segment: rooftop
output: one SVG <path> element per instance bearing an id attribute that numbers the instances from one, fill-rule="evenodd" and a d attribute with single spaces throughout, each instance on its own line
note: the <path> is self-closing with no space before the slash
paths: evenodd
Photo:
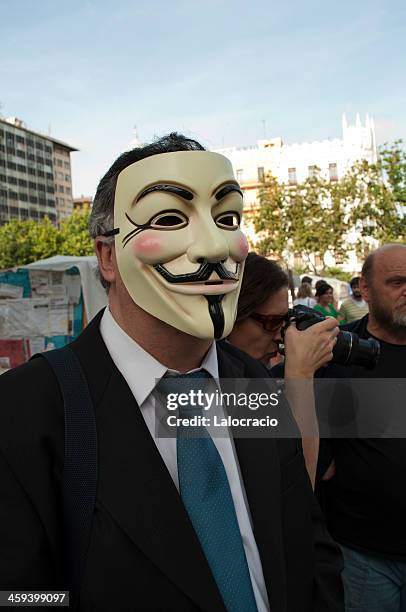
<path id="1" fill-rule="evenodd" d="M 0 116 L 0 123 L 10 126 L 12 126 L 31 134 L 44 138 L 51 141 L 56 144 L 72 152 L 74 151 L 78 151 L 78 149 L 62 141 L 57 139 L 50 135 L 46 134 L 27 128 L 25 123 L 20 119 L 16 117 L 12 117 L 6 118 Z"/>

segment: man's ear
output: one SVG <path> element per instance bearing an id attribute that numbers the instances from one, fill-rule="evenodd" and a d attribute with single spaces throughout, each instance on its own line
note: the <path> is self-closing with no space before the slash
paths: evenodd
<path id="1" fill-rule="evenodd" d="M 367 282 L 365 278 L 361 276 L 359 283 L 359 288 L 363 299 L 367 302 L 369 302 L 369 287 Z"/>
<path id="2" fill-rule="evenodd" d="M 95 249 L 98 261 L 99 270 L 104 279 L 109 283 L 115 282 L 116 278 L 116 271 L 114 253 L 114 242 L 105 242 L 102 240 L 96 238 L 95 243 Z"/>

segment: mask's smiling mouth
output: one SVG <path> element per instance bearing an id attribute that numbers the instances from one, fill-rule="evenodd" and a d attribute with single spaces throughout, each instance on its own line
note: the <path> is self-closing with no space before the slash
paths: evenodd
<path id="1" fill-rule="evenodd" d="M 153 265 L 154 270 L 158 273 L 160 278 L 170 285 L 169 289 L 177 293 L 210 295 L 215 294 L 223 294 L 231 292 L 237 288 L 240 274 L 241 264 L 233 261 L 234 271 L 232 271 L 222 262 L 214 263 L 206 262 L 200 264 L 196 271 L 191 272 L 176 274 L 168 270 L 168 267 L 163 264 L 157 264 Z"/>

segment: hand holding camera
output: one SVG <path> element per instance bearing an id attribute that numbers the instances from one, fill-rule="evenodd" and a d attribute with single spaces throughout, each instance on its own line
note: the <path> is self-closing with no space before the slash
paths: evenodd
<path id="1" fill-rule="evenodd" d="M 368 369 L 374 368 L 379 358 L 380 352 L 380 342 L 373 338 L 363 339 L 356 334 L 348 331 L 339 330 L 332 353 L 332 358 L 327 360 L 340 365 L 348 366 L 353 365 L 362 366 Z M 286 337 L 290 326 L 294 321 L 297 330 L 306 331 L 311 327 L 320 325 L 320 323 L 329 319 L 320 315 L 312 309 L 301 305 L 295 307 L 289 311 L 286 324 L 281 332 L 286 346 Z M 333 319 L 334 320 L 337 326 L 337 320 Z"/>
<path id="2" fill-rule="evenodd" d="M 302 331 L 298 329 L 295 322 L 290 323 L 284 332 L 285 362 L 285 375 L 294 378 L 309 378 L 313 377 L 315 371 L 326 364 L 333 359 L 333 350 L 337 342 L 337 338 L 339 333 L 339 328 L 337 320 L 331 317 L 327 317 Z"/>

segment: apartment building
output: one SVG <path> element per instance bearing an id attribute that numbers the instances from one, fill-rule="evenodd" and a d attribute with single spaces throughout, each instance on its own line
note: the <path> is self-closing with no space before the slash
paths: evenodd
<path id="1" fill-rule="evenodd" d="M 27 128 L 24 122 L 17 118 L 13 117 L 7 119 L 0 117 L 0 224 L 15 219 L 23 220 L 28 219 L 40 220 L 46 215 L 55 223 L 60 219 L 71 214 L 73 207 L 71 170 L 70 154 L 77 149 L 49 135 L 45 135 Z"/>

